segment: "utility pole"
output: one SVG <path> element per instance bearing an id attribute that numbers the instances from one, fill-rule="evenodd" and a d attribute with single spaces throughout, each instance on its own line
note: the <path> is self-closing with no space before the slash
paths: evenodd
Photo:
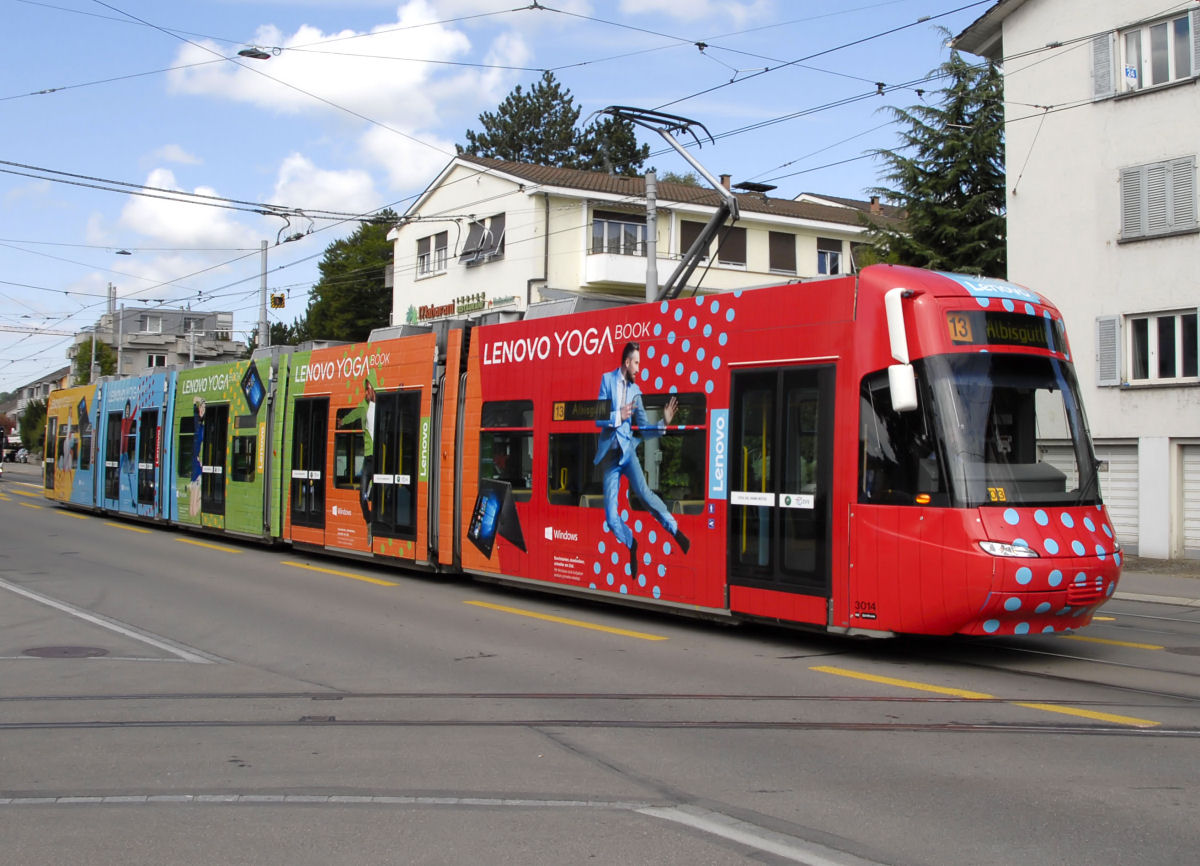
<path id="1" fill-rule="evenodd" d="M 125 305 L 121 304 L 120 306 L 117 331 L 118 337 L 116 375 L 118 379 L 122 377 L 123 351 L 123 325 Z"/>
<path id="2" fill-rule="evenodd" d="M 654 301 L 658 293 L 658 284 L 656 260 L 656 243 L 657 221 L 656 194 L 656 175 L 655 171 L 648 171 L 645 177 L 647 208 L 645 251 L 647 259 L 646 278 L 646 301 Z"/>
<path id="3" fill-rule="evenodd" d="M 270 337 L 267 316 L 267 242 L 264 238 L 261 242 L 261 270 L 260 293 L 260 307 L 258 337 L 258 344 L 260 348 L 270 346 Z"/>

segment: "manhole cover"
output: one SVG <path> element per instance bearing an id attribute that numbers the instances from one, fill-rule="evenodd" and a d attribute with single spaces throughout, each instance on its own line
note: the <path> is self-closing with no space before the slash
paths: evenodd
<path id="1" fill-rule="evenodd" d="M 91 658 L 104 656 L 108 654 L 108 650 L 96 647 L 78 646 L 51 646 L 49 647 L 37 647 L 24 650 L 22 655 L 43 658 Z"/>
<path id="2" fill-rule="evenodd" d="M 1175 654 L 1180 654 L 1194 656 L 1200 656 L 1200 646 L 1195 646 L 1193 647 L 1183 647 L 1169 648 L 1168 651 Z"/>

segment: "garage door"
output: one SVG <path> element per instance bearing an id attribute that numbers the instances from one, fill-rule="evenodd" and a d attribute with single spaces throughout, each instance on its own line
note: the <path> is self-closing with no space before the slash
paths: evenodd
<path id="1" fill-rule="evenodd" d="M 1183 528 L 1185 557 L 1200 558 L 1200 445 L 1183 445 Z"/>
<path id="2" fill-rule="evenodd" d="M 1096 442 L 1094 446 L 1102 467 L 1099 475 L 1100 489 L 1119 541 L 1125 551 L 1136 556 L 1138 547 L 1138 465 L 1136 444 Z M 1075 485 L 1074 457 L 1069 444 L 1043 442 L 1040 446 L 1045 460 L 1067 474 L 1070 487 Z"/>

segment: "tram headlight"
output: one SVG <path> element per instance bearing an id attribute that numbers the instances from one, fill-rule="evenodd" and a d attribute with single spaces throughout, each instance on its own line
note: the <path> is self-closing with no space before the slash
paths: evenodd
<path id="1" fill-rule="evenodd" d="M 1001 557 L 1030 558 L 1037 558 L 1040 554 L 1027 546 L 991 541 L 980 541 L 979 545 L 985 552 L 991 555 Z"/>

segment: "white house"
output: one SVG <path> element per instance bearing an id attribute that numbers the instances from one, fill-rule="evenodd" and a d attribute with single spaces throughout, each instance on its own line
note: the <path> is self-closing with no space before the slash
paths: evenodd
<path id="1" fill-rule="evenodd" d="M 1102 468 L 1101 485 L 1124 546 L 1132 552 L 1151 557 L 1200 557 L 1200 370 L 1198 366 L 1197 308 L 1200 304 L 1200 224 L 1197 220 L 1197 153 L 1200 149 L 1200 13 L 1197 2 L 1152 0 L 1000 0 L 954 40 L 956 47 L 1003 64 L 1005 92 L 1009 278 L 1045 293 L 1063 310 Z"/>
<path id="2" fill-rule="evenodd" d="M 511 311 L 514 317 L 554 289 L 629 299 L 646 298 L 648 234 L 645 179 L 459 155 L 453 159 L 413 205 L 388 237 L 395 241 L 393 324 L 415 323 L 488 311 Z M 722 230 L 688 285 L 709 293 L 849 272 L 851 248 L 867 231 L 862 212 L 854 207 L 772 198 L 759 192 L 737 193 L 741 217 L 734 227 Z M 716 190 L 674 183 L 657 184 L 656 283 L 661 287 L 721 201 Z"/>

